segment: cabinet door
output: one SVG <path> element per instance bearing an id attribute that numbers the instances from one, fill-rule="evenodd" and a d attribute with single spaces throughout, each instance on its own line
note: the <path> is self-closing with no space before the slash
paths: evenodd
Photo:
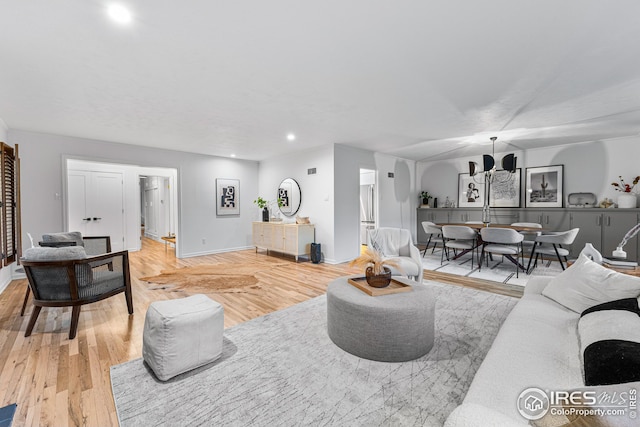
<path id="1" fill-rule="evenodd" d="M 253 223 L 252 226 L 252 233 L 253 245 L 257 247 L 265 247 L 263 235 L 263 228 L 262 223 Z"/>
<path id="2" fill-rule="evenodd" d="M 517 210 L 507 209 L 501 209 L 491 208 L 491 223 L 496 224 L 509 224 L 519 222 L 519 213 Z"/>
<path id="3" fill-rule="evenodd" d="M 262 242 L 265 248 L 271 249 L 273 244 L 273 225 L 267 222 L 263 222 L 262 225 Z"/>
<path id="4" fill-rule="evenodd" d="M 534 209 L 526 208 L 523 213 L 521 222 L 529 222 L 541 224 L 544 228 L 543 219 L 543 211 L 538 209 Z"/>
<path id="5" fill-rule="evenodd" d="M 433 209 L 431 213 L 432 220 L 431 221 L 437 224 L 440 223 L 447 223 L 451 221 L 450 216 L 451 210 L 447 210 Z"/>
<path id="6" fill-rule="evenodd" d="M 570 229 L 570 215 L 568 211 L 564 210 L 560 210 L 556 211 L 543 211 L 542 214 L 542 222 L 541 222 L 543 229 L 550 231 L 565 231 Z"/>
<path id="7" fill-rule="evenodd" d="M 298 255 L 298 242 L 299 244 L 298 235 L 298 227 L 292 226 L 283 226 L 284 240 L 284 252 L 289 254 Z"/>
<path id="8" fill-rule="evenodd" d="M 570 253 L 570 257 L 577 257 L 584 247 L 586 243 L 591 243 L 598 251 L 602 252 L 602 213 L 589 211 L 579 212 L 574 211 L 570 213 L 570 228 L 581 228 L 571 248 Z"/>
<path id="9" fill-rule="evenodd" d="M 272 232 L 271 239 L 272 244 L 271 248 L 276 251 L 284 252 L 285 242 L 285 238 L 284 231 L 285 227 L 282 225 L 278 225 L 270 224 L 271 234 Z"/>
<path id="10" fill-rule="evenodd" d="M 469 221 L 482 221 L 482 210 L 467 210 L 457 209 L 452 211 L 452 215 L 451 222 L 454 223 L 463 223 Z"/>
<path id="11" fill-rule="evenodd" d="M 638 216 L 637 212 L 626 212 L 622 210 L 604 212 L 603 225 L 603 246 L 602 253 L 604 257 L 612 257 L 612 252 L 620 243 L 627 232 L 638 223 Z M 636 236 L 628 242 L 623 248 L 627 253 L 627 259 L 637 261 L 638 259 L 638 237 Z"/>

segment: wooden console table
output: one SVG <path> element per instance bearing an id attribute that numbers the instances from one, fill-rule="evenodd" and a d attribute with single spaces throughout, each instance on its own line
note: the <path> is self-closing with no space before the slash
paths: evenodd
<path id="1" fill-rule="evenodd" d="M 300 255 L 310 255 L 311 250 L 310 247 L 315 238 L 315 229 L 313 224 L 303 224 L 272 222 L 253 222 L 252 232 L 253 244 L 257 249 L 260 248 L 274 251 L 295 256 L 297 262 Z"/>

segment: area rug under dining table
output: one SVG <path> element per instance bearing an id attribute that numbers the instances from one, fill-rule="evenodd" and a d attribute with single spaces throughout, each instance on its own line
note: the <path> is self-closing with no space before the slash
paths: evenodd
<path id="1" fill-rule="evenodd" d="M 397 425 L 441 426 L 450 412 L 461 403 L 475 373 L 490 347 L 502 323 L 517 301 L 515 298 L 454 286 L 425 281 L 425 286 L 433 286 L 436 297 L 435 341 L 433 349 L 426 355 L 414 361 L 399 363 L 376 362 L 356 357 L 335 346 L 326 333 L 326 296 L 322 296 L 235 326 L 224 331 L 223 355 L 217 361 L 164 382 L 158 381 L 141 358 L 111 367 L 112 389 L 121 426 L 178 425 L 269 426 L 319 425 L 328 426 Z"/>

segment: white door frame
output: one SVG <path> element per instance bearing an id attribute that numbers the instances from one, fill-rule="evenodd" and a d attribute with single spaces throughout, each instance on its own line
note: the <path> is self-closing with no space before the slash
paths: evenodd
<path id="1" fill-rule="evenodd" d="M 139 237 L 132 242 L 127 238 L 129 230 L 137 230 L 136 236 L 140 235 L 140 208 L 139 186 L 140 176 L 148 175 L 161 176 L 170 178 L 170 204 L 170 220 L 176 229 L 176 235 L 181 236 L 181 226 L 179 214 L 178 180 L 179 168 L 142 166 L 101 158 L 94 158 L 83 156 L 62 155 L 62 184 L 63 225 L 68 231 L 68 164 L 69 160 L 107 165 L 124 169 L 125 181 L 125 194 L 127 180 L 135 179 L 136 185 L 136 197 L 128 202 L 126 194 L 124 202 L 125 216 L 125 238 L 126 248 L 132 251 L 140 250 L 141 244 Z M 182 247 L 178 238 L 176 244 L 176 258 L 182 258 Z M 136 217 L 135 224 L 130 218 L 130 211 L 135 209 Z"/>

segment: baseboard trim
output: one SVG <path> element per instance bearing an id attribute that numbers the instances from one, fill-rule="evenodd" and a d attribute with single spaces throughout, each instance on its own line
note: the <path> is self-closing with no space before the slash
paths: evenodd
<path id="1" fill-rule="evenodd" d="M 245 246 L 247 247 L 228 248 L 209 251 L 186 253 L 181 254 L 181 258 L 187 258 L 208 255 L 222 253 L 231 252 L 250 249 L 254 249 L 256 246 Z"/>

